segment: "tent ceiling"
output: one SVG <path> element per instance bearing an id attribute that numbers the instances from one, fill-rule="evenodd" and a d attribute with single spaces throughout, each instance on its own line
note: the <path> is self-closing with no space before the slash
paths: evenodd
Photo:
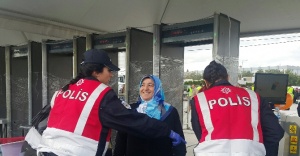
<path id="1" fill-rule="evenodd" d="M 17 45 L 28 42 L 28 40 L 39 41 L 43 39 L 69 39 L 73 36 L 83 36 L 89 33 L 108 33 L 126 29 L 126 27 L 137 27 L 148 31 L 152 31 L 152 24 L 169 23 L 180 23 L 205 18 L 212 15 L 216 12 L 224 13 L 241 22 L 241 31 L 242 35 L 258 35 L 268 33 L 300 32 L 300 0 L 290 0 L 286 1 L 278 0 L 228 0 L 224 1 L 216 0 L 82 0 L 53 0 L 49 1 L 33 0 L 0 0 L 0 45 Z"/>

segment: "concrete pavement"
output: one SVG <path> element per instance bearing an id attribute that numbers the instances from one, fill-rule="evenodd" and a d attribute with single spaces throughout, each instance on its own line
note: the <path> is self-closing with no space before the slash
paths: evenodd
<path id="1" fill-rule="evenodd" d="M 193 130 L 183 130 L 186 142 L 187 142 L 186 146 L 187 152 L 186 156 L 194 156 L 193 152 L 193 148 L 198 144 L 198 142 Z"/>

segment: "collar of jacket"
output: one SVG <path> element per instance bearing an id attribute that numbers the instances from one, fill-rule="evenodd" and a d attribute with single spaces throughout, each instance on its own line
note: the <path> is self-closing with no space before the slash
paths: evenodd
<path id="1" fill-rule="evenodd" d="M 215 84 L 211 87 L 218 86 L 229 86 L 227 85 L 233 86 L 226 80 L 220 80 L 220 81 L 213 83 Z"/>

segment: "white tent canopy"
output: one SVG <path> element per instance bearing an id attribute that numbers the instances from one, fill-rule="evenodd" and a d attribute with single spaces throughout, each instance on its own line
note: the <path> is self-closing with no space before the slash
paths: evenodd
<path id="1" fill-rule="evenodd" d="M 241 35 L 243 36 L 284 33 L 300 32 L 300 1 L 296 0 L 290 0 L 286 1 L 278 0 L 228 0 L 224 1 L 216 0 L 96 0 L 63 0 L 65 1 L 57 0 L 46 1 L 36 0 L 2 0 L 0 3 L 0 46 L 11 45 L 17 45 L 28 42 L 28 40 L 35 41 L 40 41 L 43 39 L 69 39 L 75 36 L 84 36 L 91 33 L 108 33 L 126 29 L 126 27 L 137 27 L 144 30 L 152 31 L 152 25 L 163 23 L 170 24 L 191 21 L 208 17 L 212 15 L 216 12 L 223 13 L 241 22 Z"/>

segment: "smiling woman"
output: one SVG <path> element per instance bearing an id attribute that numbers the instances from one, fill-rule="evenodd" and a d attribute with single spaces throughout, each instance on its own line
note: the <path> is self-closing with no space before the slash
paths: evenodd
<path id="1" fill-rule="evenodd" d="M 164 93 L 160 79 L 158 77 L 151 75 L 143 77 L 140 83 L 140 88 L 139 92 L 140 94 L 138 102 L 131 104 L 131 109 L 138 112 L 140 114 L 145 114 L 150 117 L 164 122 L 165 123 L 182 137 L 184 138 L 183 132 L 177 109 L 164 101 Z M 148 156 L 168 156 L 172 155 L 179 156 L 185 156 L 186 150 L 185 144 L 181 143 L 178 145 L 172 147 L 172 143 L 169 138 L 151 139 L 146 139 L 142 137 L 136 137 L 130 134 L 119 131 L 116 138 L 116 144 L 114 152 L 114 156 L 122 156 L 126 155 L 131 156 L 141 156 L 139 155 Z"/>
<path id="2" fill-rule="evenodd" d="M 154 81 L 150 78 L 145 78 L 142 82 L 140 89 L 140 96 L 143 100 L 147 101 L 151 100 L 152 96 L 153 98 L 154 92 Z"/>

